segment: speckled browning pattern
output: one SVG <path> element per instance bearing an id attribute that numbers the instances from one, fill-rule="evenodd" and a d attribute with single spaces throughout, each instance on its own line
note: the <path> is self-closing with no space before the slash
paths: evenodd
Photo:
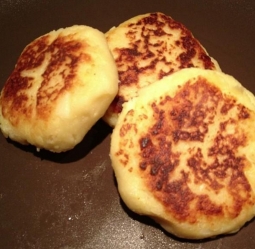
<path id="1" fill-rule="evenodd" d="M 83 139 L 85 135 L 98 120 L 102 117 L 117 93 L 118 87 L 118 76 L 115 62 L 109 50 L 105 36 L 101 31 L 85 25 L 73 25 L 73 26 L 51 31 L 28 44 L 19 57 L 15 67 L 10 76 L 7 80 L 1 92 L 0 103 L 0 128 L 4 136 L 23 144 L 31 144 L 35 146 L 39 149 L 45 149 L 55 152 L 61 152 L 69 150 L 73 148 Z"/>
<path id="2" fill-rule="evenodd" d="M 135 96 L 136 91 L 140 88 L 173 73 L 183 68 L 196 67 L 215 70 L 218 68 L 212 60 L 205 50 L 192 34 L 183 24 L 172 19 L 172 18 L 161 13 L 151 13 L 142 16 L 135 22 L 134 20 L 121 25 L 120 28 L 126 28 L 125 36 L 128 46 L 124 46 L 120 43 L 118 47 L 111 45 L 112 40 L 119 38 L 115 34 L 119 27 L 110 31 L 106 36 L 113 53 L 118 69 L 120 79 L 119 88 L 119 92 L 111 106 L 111 112 L 116 113 L 120 113 L 122 109 L 122 104 L 129 100 L 129 96 L 125 92 L 127 87 L 132 88 Z"/>
<path id="3" fill-rule="evenodd" d="M 245 131 L 246 124 L 254 120 L 254 113 L 244 106 L 236 102 L 236 99 L 225 95 L 215 86 L 208 83 L 206 79 L 201 77 L 194 83 L 188 82 L 172 97 L 167 95 L 149 105 L 153 112 L 153 116 L 147 116 L 141 113 L 136 123 L 132 118 L 137 110 L 129 110 L 119 130 L 120 142 L 120 150 L 115 154 L 119 159 L 123 167 L 129 167 L 131 173 L 135 168 L 146 187 L 163 206 L 168 213 L 181 222 L 195 223 L 202 217 L 227 217 L 233 219 L 238 216 L 245 206 L 253 206 L 255 202 L 255 197 L 249 182 L 244 173 L 247 168 L 251 167 L 251 164 L 244 154 L 240 153 L 241 148 L 247 146 L 249 131 Z M 139 148 L 138 157 L 139 164 L 130 166 L 130 149 Z M 130 131 L 134 134 L 141 134 L 138 140 L 138 144 L 128 140 L 128 135 Z M 140 130 L 137 123 L 147 120 L 151 120 L 150 127 Z M 221 193 L 225 193 L 225 200 L 220 199 Z M 203 192 L 198 190 L 199 186 L 203 186 Z"/>
<path id="4" fill-rule="evenodd" d="M 54 103 L 65 91 L 69 91 L 73 86 L 74 78 L 76 77 L 78 65 L 81 63 L 90 63 L 91 59 L 90 55 L 86 53 L 86 43 L 72 38 L 74 34 L 64 35 L 59 34 L 54 40 L 49 35 L 45 35 L 37 39 L 28 45 L 21 54 L 14 70 L 8 79 L 3 89 L 1 98 L 2 108 L 2 113 L 3 117 L 10 120 L 13 125 L 16 125 L 22 119 L 19 117 L 23 116 L 28 119 L 32 118 L 34 114 L 34 110 L 36 110 L 36 116 L 46 120 L 50 117 L 51 112 L 55 105 Z M 34 72 L 39 73 L 40 69 L 41 67 L 42 75 L 33 75 Z M 37 86 L 35 80 L 39 79 L 41 80 Z M 35 88 L 38 88 L 35 94 Z"/>

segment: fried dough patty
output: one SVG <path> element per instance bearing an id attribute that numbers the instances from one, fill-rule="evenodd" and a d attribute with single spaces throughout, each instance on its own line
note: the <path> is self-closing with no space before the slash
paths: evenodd
<path id="1" fill-rule="evenodd" d="M 206 51 L 199 42 L 185 26 L 162 13 L 149 13 L 131 18 L 118 26 L 113 28 L 106 33 L 106 36 L 109 47 L 113 54 L 118 70 L 120 80 L 118 93 L 113 102 L 110 106 L 104 118 L 104 119 L 110 126 L 114 127 L 119 114 L 122 109 L 122 104 L 136 95 L 139 89 L 156 81 L 183 68 L 196 67 L 205 69 L 220 70 L 218 63 L 208 55 Z"/>
<path id="2" fill-rule="evenodd" d="M 117 93 L 118 85 L 118 75 L 116 66 L 103 33 L 88 26 L 78 25 L 50 32 L 38 38 L 29 44 L 22 52 L 13 71 L 5 84 L 0 97 L 0 127 L 5 137 L 8 137 L 23 144 L 30 144 L 34 145 L 38 148 L 43 148 L 55 152 L 60 152 L 72 149 L 75 145 L 81 141 L 87 132 L 97 120 L 101 118 Z"/>
<path id="3" fill-rule="evenodd" d="M 236 232 L 255 215 L 255 134 L 254 130 L 255 116 L 255 97 L 231 76 L 215 71 L 192 68 L 181 70 L 141 90 L 140 95 L 125 103 L 112 135 L 110 155 L 120 194 L 127 206 L 136 213 L 150 216 L 166 230 L 175 235 L 183 238 L 198 239 Z"/>

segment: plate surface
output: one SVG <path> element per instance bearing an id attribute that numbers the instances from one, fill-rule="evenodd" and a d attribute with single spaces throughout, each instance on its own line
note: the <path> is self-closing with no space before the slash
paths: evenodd
<path id="1" fill-rule="evenodd" d="M 255 221 L 251 221 L 236 234 L 228 236 L 221 236 L 215 239 L 202 241 L 191 241 L 181 240 L 167 234 L 148 218 L 138 216 L 127 209 L 119 197 L 109 158 L 110 135 L 111 131 L 103 122 L 99 121 L 76 148 L 66 153 L 60 154 L 53 154 L 43 151 L 37 153 L 34 147 L 26 146 L 21 146 L 5 139 L 0 134 L 0 248 L 7 249 L 11 248 L 84 249 L 91 248 L 95 249 L 108 248 L 172 248 L 193 249 L 197 248 L 212 249 L 217 248 L 246 249 L 255 247 Z M 52 30 L 77 24 L 82 24 L 91 26 L 105 32 L 112 27 L 136 15 L 150 12 L 161 11 L 186 25 L 214 58 L 218 61 L 223 71 L 232 75 L 251 91 L 255 94 L 255 51 L 254 47 L 255 35 L 255 1 L 251 0 L 236 1 L 226 0 L 213 1 L 207 0 L 201 1 L 181 0 L 138 0 L 134 1 L 72 0 L 61 1 L 16 0 L 1 0 L 0 5 L 0 87 L 2 88 L 7 78 L 11 72 L 22 49 L 35 38 Z"/>

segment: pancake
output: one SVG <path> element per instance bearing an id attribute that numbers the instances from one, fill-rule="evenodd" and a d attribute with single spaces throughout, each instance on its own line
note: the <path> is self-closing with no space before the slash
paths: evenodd
<path id="1" fill-rule="evenodd" d="M 81 141 L 90 128 L 103 116 L 107 108 L 114 98 L 118 89 L 118 75 L 116 66 L 103 33 L 91 27 L 78 25 L 50 32 L 32 41 L 22 52 L 13 71 L 7 80 L 1 92 L 0 101 L 0 127 L 4 136 L 9 138 L 22 144 L 31 144 L 37 147 L 49 150 L 53 152 L 60 152 L 70 150 Z"/>
<path id="2" fill-rule="evenodd" d="M 194 239 L 200 239 L 212 237 L 222 234 L 235 233 L 248 221 L 255 216 L 255 135 L 254 131 L 255 117 L 255 97 L 234 78 L 221 72 L 194 68 L 181 70 L 160 80 L 140 90 L 139 96 L 125 103 L 112 135 L 110 155 L 117 182 L 120 195 L 127 206 L 136 213 L 149 216 L 157 222 L 167 231 L 181 238 Z"/>
<path id="3" fill-rule="evenodd" d="M 119 114 L 122 109 L 122 104 L 136 95 L 139 89 L 152 83 L 183 68 L 195 67 L 199 68 L 215 70 L 220 70 L 218 63 L 211 57 L 210 57 L 205 49 L 187 28 L 181 23 L 176 21 L 162 13 L 149 13 L 142 15 L 136 16 L 126 21 L 118 26 L 111 29 L 106 33 L 107 42 L 115 60 L 118 70 L 120 80 L 118 93 L 114 100 L 105 114 L 104 119 L 110 126 L 114 127 Z"/>

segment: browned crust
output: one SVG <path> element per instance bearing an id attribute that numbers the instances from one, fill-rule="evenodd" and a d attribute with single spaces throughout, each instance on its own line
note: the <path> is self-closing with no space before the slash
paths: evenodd
<path id="1" fill-rule="evenodd" d="M 212 217 L 226 217 L 233 218 L 237 217 L 245 206 L 252 206 L 255 202 L 251 187 L 244 173 L 246 168 L 251 166 L 245 155 L 240 155 L 239 149 L 247 145 L 248 140 L 247 133 L 239 126 L 239 122 L 248 122 L 252 114 L 245 106 L 237 103 L 235 99 L 225 95 L 216 87 L 209 84 L 204 78 L 200 78 L 195 84 L 186 83 L 177 93 L 174 97 L 167 96 L 158 103 L 154 102 L 151 106 L 155 122 L 139 140 L 140 149 L 138 171 L 148 189 L 173 217 L 182 222 L 195 223 L 203 214 L 208 218 Z M 208 191 L 217 195 L 222 190 L 226 190 L 230 199 L 228 203 L 220 205 L 213 200 L 206 194 L 197 194 L 190 188 L 190 184 L 205 185 Z M 231 112 L 227 121 L 219 122 L 216 135 L 212 139 L 212 146 L 205 148 L 204 142 L 209 130 L 209 126 L 215 122 L 215 117 L 227 115 Z M 183 142 L 190 144 L 184 168 L 178 174 L 178 168 L 183 167 L 180 163 L 183 155 L 182 151 L 176 151 L 176 146 Z M 124 136 L 132 129 L 137 129 L 136 124 L 129 124 L 127 118 L 120 130 L 120 137 Z M 122 162 L 125 168 L 128 162 L 128 156 L 124 150 L 117 152 L 116 156 L 121 155 L 121 158 L 127 158 Z M 234 127 L 234 134 L 227 132 L 228 126 Z M 133 109 L 126 116 L 133 115 Z M 201 151 L 206 148 L 206 152 Z"/>
<path id="2" fill-rule="evenodd" d="M 77 71 L 79 63 L 90 63 L 91 57 L 84 52 L 87 45 L 82 41 L 75 39 L 74 40 L 72 35 L 58 35 L 52 42 L 47 34 L 35 40 L 26 47 L 19 58 L 14 70 L 8 79 L 3 89 L 1 98 L 2 112 L 3 117 L 10 120 L 13 125 L 17 125 L 17 124 L 22 116 L 28 120 L 32 117 L 33 108 L 36 108 L 36 114 L 43 119 L 48 119 L 54 106 L 58 98 L 66 91 L 73 87 L 74 81 Z M 27 92 L 33 86 L 35 78 L 31 77 L 23 77 L 21 74 L 28 70 L 35 70 L 43 64 L 44 60 L 48 60 L 45 71 L 42 74 L 42 81 L 34 100 Z M 56 76 L 57 72 L 62 79 L 53 86 L 50 82 L 52 78 Z M 34 107 L 31 103 L 36 103 Z"/>
<path id="3" fill-rule="evenodd" d="M 144 17 L 136 23 L 129 24 L 127 28 L 129 30 L 124 34 L 129 41 L 129 47 L 118 48 L 114 48 L 113 52 L 117 66 L 120 80 L 119 87 L 126 86 L 139 88 L 140 76 L 154 74 L 158 80 L 182 68 L 197 67 L 192 61 L 195 57 L 202 65 L 198 67 L 209 69 L 216 69 L 215 65 L 211 59 L 198 41 L 194 38 L 192 34 L 184 25 L 161 13 L 152 13 Z M 110 108 L 113 113 L 120 113 L 122 109 L 122 104 L 127 101 L 120 91 L 119 91 Z M 181 38 L 177 40 L 170 34 L 175 30 L 181 31 Z M 178 52 L 173 60 L 169 60 L 166 56 L 166 54 L 172 54 L 177 52 L 177 47 L 182 52 Z M 168 67 L 168 69 L 159 69 L 155 67 L 160 63 L 162 63 Z M 175 44 L 171 47 L 167 46 L 167 43 L 165 39 L 171 39 Z M 146 61 L 146 65 L 142 66 L 138 65 L 140 61 Z M 165 28 L 169 28 L 172 32 L 167 32 Z"/>

